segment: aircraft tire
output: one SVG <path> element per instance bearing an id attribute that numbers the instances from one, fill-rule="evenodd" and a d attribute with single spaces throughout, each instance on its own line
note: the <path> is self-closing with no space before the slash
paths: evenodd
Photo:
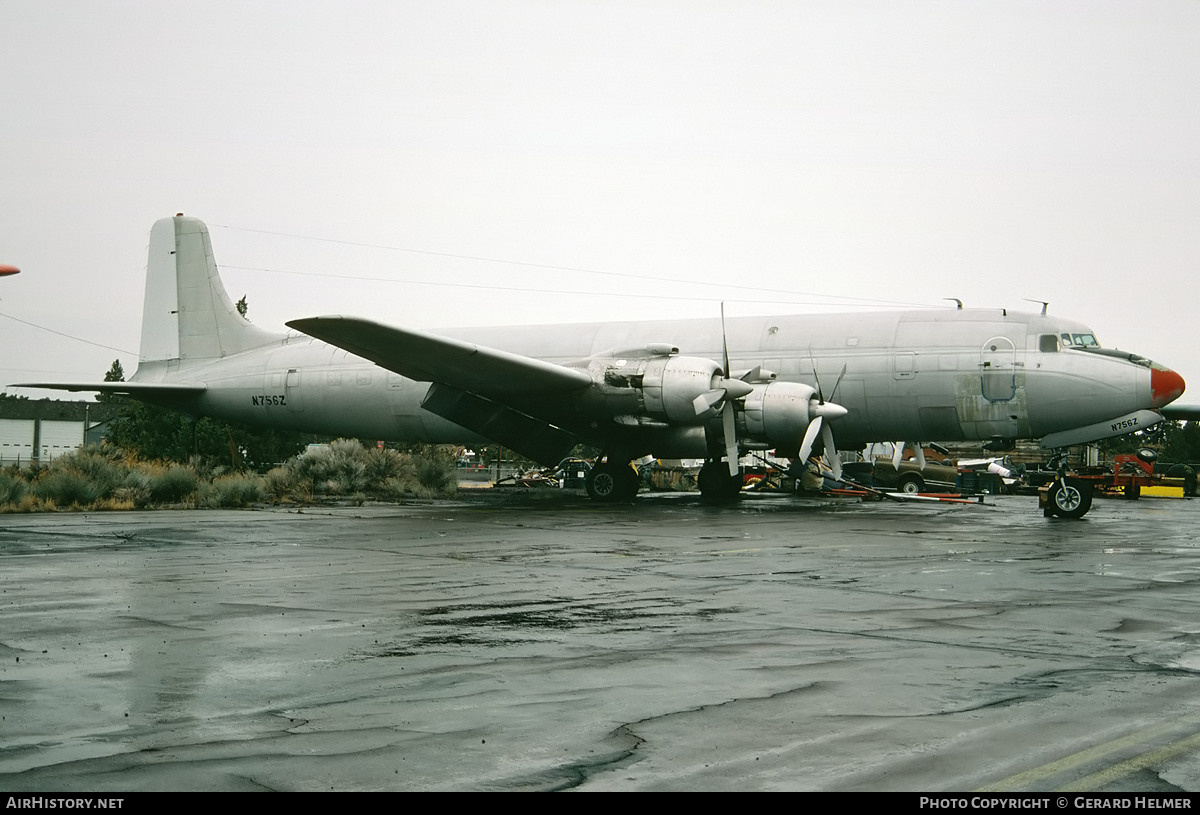
<path id="1" fill-rule="evenodd" d="M 899 478 L 897 487 L 899 492 L 910 494 L 918 494 L 924 491 L 925 487 L 925 481 L 918 475 L 909 473 Z"/>
<path id="2" fill-rule="evenodd" d="M 1189 465 L 1183 464 L 1175 464 L 1168 469 L 1166 475 L 1172 478 L 1181 478 L 1184 482 L 1184 494 L 1187 496 L 1195 496 L 1197 493 L 1197 474 L 1195 468 Z"/>
<path id="3" fill-rule="evenodd" d="M 1089 511 L 1092 501 L 1092 490 L 1090 484 L 1067 481 L 1065 485 L 1057 482 L 1051 487 L 1048 505 L 1057 516 L 1068 519 L 1077 519 L 1082 517 Z"/>
<path id="4" fill-rule="evenodd" d="M 728 465 L 722 461 L 709 461 L 701 468 L 697 481 L 703 500 L 708 503 L 719 504 L 732 503 L 740 498 L 741 490 L 743 485 L 741 474 L 731 476 L 728 471 Z"/>
<path id="5" fill-rule="evenodd" d="M 595 465 L 586 476 L 585 485 L 589 497 L 600 502 L 614 503 L 631 501 L 636 494 L 638 487 L 638 477 L 636 471 L 628 464 L 619 464 L 604 462 Z"/>

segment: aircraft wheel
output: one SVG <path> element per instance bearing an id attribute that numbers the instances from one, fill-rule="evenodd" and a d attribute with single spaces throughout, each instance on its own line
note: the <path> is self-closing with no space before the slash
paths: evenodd
<path id="1" fill-rule="evenodd" d="M 585 485 L 588 495 L 594 500 L 613 503 L 632 500 L 638 489 L 638 475 L 629 464 L 618 464 L 606 462 L 595 465 L 586 476 Z"/>
<path id="2" fill-rule="evenodd" d="M 729 503 L 738 500 L 743 485 L 740 473 L 733 476 L 729 474 L 727 462 L 719 461 L 710 461 L 703 466 L 698 476 L 698 485 L 703 498 L 708 503 Z"/>
<path id="3" fill-rule="evenodd" d="M 903 493 L 910 494 L 917 494 L 923 492 L 925 488 L 924 480 L 918 475 L 912 474 L 906 474 L 899 479 L 898 484 L 898 490 Z"/>
<path id="4" fill-rule="evenodd" d="M 1189 465 L 1181 464 L 1175 464 L 1168 469 L 1166 475 L 1173 478 L 1180 478 L 1184 480 L 1184 494 L 1188 496 L 1195 496 L 1197 493 L 1197 474 L 1195 468 Z"/>
<path id="5" fill-rule="evenodd" d="M 1051 489 L 1049 497 L 1049 506 L 1055 514 L 1062 518 L 1075 519 L 1083 517 L 1090 508 L 1092 500 L 1091 486 L 1087 484 L 1074 484 L 1068 481 L 1067 483 L 1056 482 Z"/>

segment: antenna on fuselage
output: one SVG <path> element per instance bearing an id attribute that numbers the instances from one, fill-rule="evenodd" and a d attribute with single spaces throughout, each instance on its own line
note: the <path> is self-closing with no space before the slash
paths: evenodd
<path id="1" fill-rule="evenodd" d="M 957 304 L 957 310 L 963 310 L 963 303 L 960 299 L 952 297 L 946 297 L 941 299 L 952 301 Z"/>
<path id="2" fill-rule="evenodd" d="M 1021 298 L 1029 302 L 1036 303 L 1040 303 L 1042 306 L 1041 312 L 1041 316 L 1046 316 L 1048 308 L 1048 301 L 1043 301 L 1027 298 Z"/>

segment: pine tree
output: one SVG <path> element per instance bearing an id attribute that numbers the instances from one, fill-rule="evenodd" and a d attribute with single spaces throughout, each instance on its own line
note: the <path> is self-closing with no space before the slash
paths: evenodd
<path id="1" fill-rule="evenodd" d="M 122 365 L 119 359 L 115 359 L 109 369 L 104 376 L 104 382 L 125 382 L 125 376 Z M 96 400 L 100 402 L 107 402 L 116 398 L 112 394 L 100 393 L 96 395 Z"/>
<path id="2" fill-rule="evenodd" d="M 119 359 L 115 359 L 104 377 L 104 382 L 125 382 L 125 376 L 122 365 Z"/>

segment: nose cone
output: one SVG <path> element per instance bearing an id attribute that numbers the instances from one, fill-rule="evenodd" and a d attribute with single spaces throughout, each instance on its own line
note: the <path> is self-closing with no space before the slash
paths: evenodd
<path id="1" fill-rule="evenodd" d="M 1151 388 L 1152 406 L 1156 408 L 1161 407 L 1173 401 L 1183 394 L 1186 386 L 1183 379 L 1177 372 L 1158 365 L 1153 365 L 1151 369 Z"/>
<path id="2" fill-rule="evenodd" d="M 838 419 L 848 414 L 848 410 L 844 407 L 830 402 L 821 403 L 811 402 L 809 411 L 810 419 L 814 420 L 819 417 L 828 420 L 833 420 Z"/>

